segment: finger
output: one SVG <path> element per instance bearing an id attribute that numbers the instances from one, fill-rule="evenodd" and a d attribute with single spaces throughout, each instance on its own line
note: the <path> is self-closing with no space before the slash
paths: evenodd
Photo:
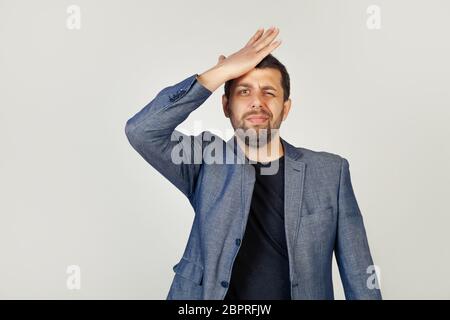
<path id="1" fill-rule="evenodd" d="M 259 28 L 256 32 L 250 39 L 245 46 L 249 46 L 259 39 L 261 35 L 262 35 L 264 30 L 263 28 Z"/>
<path id="2" fill-rule="evenodd" d="M 257 41 L 254 41 L 253 45 L 256 46 L 269 36 L 271 34 L 272 34 L 275 29 L 275 27 L 273 26 L 264 31 L 264 32 L 258 39 Z"/>
<path id="3" fill-rule="evenodd" d="M 267 46 L 271 44 L 272 42 L 276 37 L 279 33 L 279 29 L 277 28 L 275 28 L 272 32 L 265 37 L 262 37 L 258 42 L 254 44 L 254 46 L 257 52 L 263 49 Z"/>
<path id="4" fill-rule="evenodd" d="M 278 40 L 273 42 L 269 45 L 264 48 L 260 51 L 258 53 L 260 59 L 262 60 L 262 59 L 273 51 L 278 47 L 281 45 L 282 41 L 281 39 Z"/>
<path id="5" fill-rule="evenodd" d="M 253 47 L 258 51 L 262 50 L 262 49 L 270 44 L 276 37 L 279 33 L 279 29 L 275 27 L 271 28 L 273 29 L 267 31 L 264 35 L 260 37 L 260 39 L 253 44 Z"/>

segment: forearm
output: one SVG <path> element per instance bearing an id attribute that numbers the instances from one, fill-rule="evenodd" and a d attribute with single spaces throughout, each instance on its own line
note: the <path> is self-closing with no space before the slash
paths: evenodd
<path id="1" fill-rule="evenodd" d="M 196 76 L 191 76 L 174 85 L 165 88 L 158 93 L 154 99 L 127 121 L 126 126 L 127 135 L 131 134 L 135 137 L 141 138 L 145 135 L 149 136 L 154 135 L 160 136 L 164 133 L 170 135 L 173 130 L 188 117 L 190 113 L 196 109 L 213 93 L 196 81 Z"/>
<path id="2" fill-rule="evenodd" d="M 212 92 L 214 91 L 227 81 L 230 78 L 225 71 L 222 66 L 217 66 L 217 65 L 213 67 L 204 72 L 197 76 L 197 79 L 201 84 Z"/>
<path id="3" fill-rule="evenodd" d="M 130 143 L 137 152 L 151 165 L 171 182 L 188 197 L 192 194 L 198 172 L 200 167 L 190 161 L 190 154 L 195 153 L 191 149 L 191 140 L 195 141 L 193 147 L 201 149 L 201 139 L 185 135 L 174 129 L 181 123 L 213 93 L 196 81 L 197 75 L 193 75 L 178 83 L 165 88 L 159 92 L 153 100 L 126 122 L 125 130 L 126 135 Z M 183 164 L 173 160 L 172 151 L 187 146 L 186 152 L 182 152 Z"/>
<path id="4" fill-rule="evenodd" d="M 336 258 L 346 298 L 351 300 L 354 299 L 382 299 L 381 292 L 378 286 L 379 284 L 377 279 L 377 285 L 371 282 L 377 277 L 370 272 L 374 266 L 374 263 L 370 251 L 362 216 L 358 214 L 350 217 L 341 218 L 338 223 L 336 250 Z"/>

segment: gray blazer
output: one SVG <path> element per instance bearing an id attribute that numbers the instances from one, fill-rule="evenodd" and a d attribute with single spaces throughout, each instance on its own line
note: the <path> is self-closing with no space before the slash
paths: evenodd
<path id="1" fill-rule="evenodd" d="M 213 93 L 197 81 L 197 73 L 176 84 L 162 89 L 152 101 L 127 121 L 124 132 L 132 146 L 144 159 L 182 192 L 189 200 L 195 213 L 193 224 L 183 256 L 173 268 L 175 274 L 166 299 L 211 299 L 220 300 L 225 297 L 231 276 L 232 267 L 243 237 L 249 212 L 255 177 L 254 167 L 250 163 L 243 161 L 235 142 L 234 136 L 226 142 L 207 130 L 195 136 L 188 136 L 174 129 L 181 123 Z M 369 271 L 373 263 L 360 210 L 352 188 L 348 160 L 338 155 L 326 152 L 320 152 L 293 146 L 281 138 L 285 153 L 285 225 L 289 262 L 292 299 L 334 299 L 332 279 L 332 256 L 334 252 L 347 299 L 381 299 L 381 293 L 377 286 L 369 285 L 376 276 Z M 203 159 L 197 159 L 213 146 L 216 151 Z M 227 160 L 230 154 L 237 157 L 231 163 Z M 174 161 L 174 155 L 181 157 L 181 161 Z M 213 153 L 215 162 L 210 161 Z"/>

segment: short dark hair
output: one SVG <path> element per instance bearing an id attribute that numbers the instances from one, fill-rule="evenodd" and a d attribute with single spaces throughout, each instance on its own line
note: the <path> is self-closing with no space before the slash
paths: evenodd
<path id="1" fill-rule="evenodd" d="M 267 68 L 273 68 L 279 70 L 281 74 L 281 85 L 283 89 L 283 102 L 290 98 L 290 78 L 286 68 L 280 61 L 271 54 L 268 54 L 265 58 L 258 63 L 255 67 L 260 69 Z M 231 86 L 234 79 L 226 81 L 224 88 L 225 95 L 229 100 Z"/>

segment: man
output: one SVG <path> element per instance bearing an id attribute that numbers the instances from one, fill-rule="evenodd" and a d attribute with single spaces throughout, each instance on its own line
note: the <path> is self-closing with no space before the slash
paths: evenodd
<path id="1" fill-rule="evenodd" d="M 160 91 L 154 99 L 127 122 L 125 130 L 130 143 L 143 158 L 181 191 L 189 200 L 195 212 L 194 221 L 183 256 L 174 267 L 175 275 L 166 299 L 334 299 L 332 280 L 332 254 L 335 253 L 345 293 L 347 299 L 382 299 L 375 274 L 375 285 L 370 280 L 373 265 L 362 217 L 352 188 L 348 161 L 339 155 L 295 147 L 279 136 L 279 129 L 282 121 L 286 119 L 291 108 L 289 76 L 285 67 L 270 53 L 282 43 L 274 40 L 280 31 L 274 27 L 267 30 L 259 29 L 242 49 L 227 57 L 220 56 L 217 64 L 200 75 L 196 74 Z M 226 92 L 222 97 L 223 112 L 230 120 L 236 134 L 226 142 L 206 130 L 196 136 L 188 136 L 174 129 L 224 83 Z"/>

